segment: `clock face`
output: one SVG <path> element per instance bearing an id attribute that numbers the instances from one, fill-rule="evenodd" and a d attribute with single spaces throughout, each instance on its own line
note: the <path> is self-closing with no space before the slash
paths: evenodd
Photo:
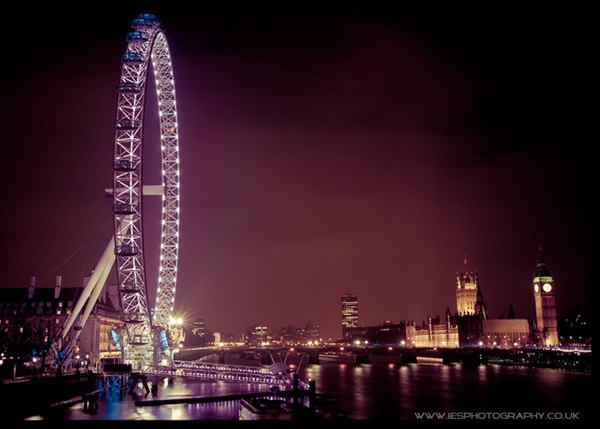
<path id="1" fill-rule="evenodd" d="M 543 286 L 543 290 L 546 292 L 550 292 L 552 290 L 552 286 L 548 283 L 545 283 Z"/>
<path id="2" fill-rule="evenodd" d="M 538 293 L 539 291 L 539 287 L 537 283 L 535 284 L 534 285 L 534 289 L 535 293 Z"/>

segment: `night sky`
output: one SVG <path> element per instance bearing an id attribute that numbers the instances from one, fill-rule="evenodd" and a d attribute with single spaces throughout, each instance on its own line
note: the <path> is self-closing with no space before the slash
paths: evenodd
<path id="1" fill-rule="evenodd" d="M 556 285 L 559 314 L 570 305 L 588 306 L 591 299 L 590 140 L 583 132 L 589 95 L 587 76 L 591 55 L 585 44 L 585 26 L 578 23 L 589 12 L 555 8 L 467 8 L 370 10 L 191 10 L 180 1 L 102 3 L 97 11 L 82 2 L 80 11 L 22 7 L 4 16 L 21 29 L 1 28 L 4 52 L 2 117 L 4 204 L 0 229 L 4 266 L 2 287 L 26 287 L 33 273 L 39 287 L 53 287 L 56 273 L 63 275 L 62 286 L 79 286 L 96 264 L 112 235 L 111 201 L 103 192 L 112 186 L 113 127 L 125 36 L 138 13 L 156 13 L 161 18 L 172 54 L 177 94 L 181 159 L 181 228 L 179 270 L 175 307 L 190 320 L 203 316 L 208 330 L 239 334 L 248 326 L 259 323 L 275 330 L 285 325 L 319 324 L 324 338 L 341 336 L 340 298 L 345 292 L 358 295 L 360 325 L 423 319 L 456 310 L 455 281 L 457 270 L 477 270 L 490 317 L 506 315 L 511 304 L 518 319 L 534 317 L 532 282 L 540 244 Z M 146 115 L 144 170 L 160 169 L 158 143 L 152 140 L 158 127 L 150 97 Z M 160 210 L 149 203 L 144 209 L 147 249 L 154 241 Z M 149 280 L 155 283 L 154 264 L 149 263 Z"/>

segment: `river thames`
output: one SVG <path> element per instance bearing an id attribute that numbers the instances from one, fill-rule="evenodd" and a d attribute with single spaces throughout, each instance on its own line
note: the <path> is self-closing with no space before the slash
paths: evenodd
<path id="1" fill-rule="evenodd" d="M 531 368 L 490 364 L 484 365 L 458 363 L 449 365 L 433 364 L 312 364 L 299 369 L 300 379 L 314 381 L 317 394 L 330 395 L 336 398 L 340 408 L 346 411 L 348 421 L 360 422 L 479 421 L 484 423 L 503 422 L 555 423 L 560 422 L 578 424 L 595 420 L 591 404 L 592 372 L 578 372 L 544 368 Z M 139 405 L 140 400 L 201 397 L 265 391 L 265 386 L 217 381 L 202 381 L 175 377 L 171 382 L 165 379 L 159 383 L 158 392 L 147 394 L 140 385 L 133 394 L 119 393 L 101 397 L 96 412 L 84 411 L 81 401 L 48 414 L 30 417 L 29 421 L 104 421 L 108 420 L 119 421 L 237 421 L 239 417 L 239 400 L 201 403 L 192 401 L 159 405 Z"/>

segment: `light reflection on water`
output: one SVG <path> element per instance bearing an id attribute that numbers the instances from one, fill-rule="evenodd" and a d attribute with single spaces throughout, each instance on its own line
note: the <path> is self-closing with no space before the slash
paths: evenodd
<path id="1" fill-rule="evenodd" d="M 383 363 L 354 365 L 333 364 L 309 365 L 300 369 L 300 377 L 305 380 L 314 380 L 317 393 L 331 395 L 337 398 L 340 407 L 350 413 L 349 418 L 353 420 L 415 420 L 416 413 L 433 412 L 439 413 L 460 412 L 547 412 L 580 413 L 581 419 L 590 414 L 589 396 L 586 392 L 591 390 L 591 373 L 579 373 L 556 370 L 490 365 L 443 365 L 412 364 L 404 365 Z M 136 406 L 133 395 L 118 392 L 110 397 L 100 400 L 100 410 L 95 414 L 84 412 L 80 403 L 73 406 L 53 418 L 70 420 L 238 420 L 239 400 L 202 403 L 182 403 L 153 406 Z M 221 382 L 210 382 L 178 378 L 173 382 L 160 382 L 158 395 L 159 399 L 224 395 L 262 391 L 266 391 L 268 386 Z M 137 389 L 137 399 L 152 399 L 153 395 L 143 395 L 143 389 Z"/>
<path id="2" fill-rule="evenodd" d="M 428 412 L 528 412 L 568 411 L 575 412 L 584 410 L 585 388 L 591 388 L 591 374 L 574 373 L 550 369 L 539 369 L 515 367 L 464 365 L 436 365 L 410 364 L 405 366 L 380 364 L 346 365 L 327 364 L 310 366 L 304 370 L 309 378 L 315 380 L 317 392 L 336 396 L 341 407 L 351 412 L 351 418 L 359 420 L 394 420 L 415 419 L 415 413 Z"/>

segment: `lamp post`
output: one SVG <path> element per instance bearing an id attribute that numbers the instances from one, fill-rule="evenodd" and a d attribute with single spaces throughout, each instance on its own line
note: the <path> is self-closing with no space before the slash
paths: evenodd
<path id="1" fill-rule="evenodd" d="M 178 351 L 178 348 L 184 339 L 184 334 L 183 330 L 184 322 L 183 318 L 180 316 L 174 316 L 176 317 L 171 317 L 169 325 L 169 337 L 170 361 L 171 367 L 174 367 L 174 354 Z"/>
<path id="2" fill-rule="evenodd" d="M 79 381 L 80 369 L 80 356 L 78 355 L 76 355 L 75 360 L 76 358 L 76 363 L 75 372 L 77 381 Z"/>

